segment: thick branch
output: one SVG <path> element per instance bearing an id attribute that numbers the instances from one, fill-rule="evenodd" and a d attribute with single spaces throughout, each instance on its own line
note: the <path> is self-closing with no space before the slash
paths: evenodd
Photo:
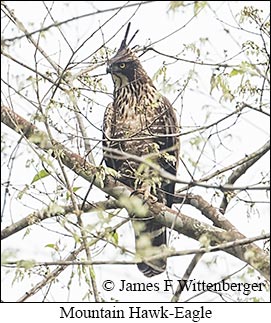
<path id="1" fill-rule="evenodd" d="M 212 221 L 214 225 L 227 231 L 229 230 L 237 232 L 238 230 L 234 227 L 232 223 L 226 219 L 222 213 L 216 208 L 210 204 L 199 195 L 195 195 L 191 193 L 187 194 L 175 194 L 174 199 L 174 203 L 180 203 L 189 204 L 201 211 L 202 214 Z M 242 237 L 244 238 L 243 234 Z"/>
<path id="2" fill-rule="evenodd" d="M 96 167 L 86 162 L 83 158 L 69 150 L 63 145 L 54 140 L 50 142 L 46 133 L 41 131 L 36 127 L 7 107 L 2 106 L 1 113 L 1 119 L 3 123 L 20 134 L 22 134 L 40 148 L 54 156 L 58 155 L 64 165 L 80 176 L 89 181 L 106 193 L 118 200 L 118 205 L 127 209 L 128 213 L 131 213 L 131 205 L 129 203 L 132 190 L 131 189 L 115 180 L 112 176 L 106 175 L 105 169 L 100 167 Z M 224 242 L 230 242 L 238 239 L 240 233 L 234 232 L 227 232 L 204 223 L 173 210 L 160 203 L 147 200 L 145 204 L 148 208 L 148 215 L 153 217 L 162 224 L 198 241 L 204 235 L 211 245 L 215 245 Z M 247 246 L 238 246 L 228 249 L 227 252 L 235 256 L 249 264 L 261 273 L 267 279 L 269 279 L 269 258 L 260 248 L 252 244 Z M 137 214 L 137 209 L 133 208 L 133 214 L 141 216 Z M 143 204 L 139 197 L 133 196 L 136 199 Z"/>

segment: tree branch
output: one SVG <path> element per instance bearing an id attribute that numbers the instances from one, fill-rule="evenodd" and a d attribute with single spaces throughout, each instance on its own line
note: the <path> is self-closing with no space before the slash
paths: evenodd
<path id="1" fill-rule="evenodd" d="M 181 280 L 182 281 L 187 281 L 191 275 L 192 273 L 192 272 L 202 257 L 202 254 L 195 254 L 189 265 L 184 274 Z M 171 302 L 178 302 L 182 293 L 184 289 L 183 289 L 181 284 L 178 284 L 178 285 L 174 294 L 172 298 L 171 297 Z"/>
<path id="2" fill-rule="evenodd" d="M 239 166 L 239 171 L 236 172 L 241 174 L 240 175 L 238 178 L 245 173 L 246 170 L 257 161 L 266 153 L 270 150 L 270 140 L 268 140 L 263 146 L 256 151 L 250 154 L 236 162 L 213 173 L 209 175 L 202 178 L 201 177 L 201 181 L 207 181 L 212 178 L 221 174 L 229 170 L 231 170 Z M 227 184 L 232 184 L 235 182 L 230 182 Z M 243 170 L 242 173 L 240 173 L 241 168 Z"/>
<path id="3" fill-rule="evenodd" d="M 238 232 L 238 231 L 233 225 L 230 221 L 228 221 L 218 209 L 214 207 L 205 200 L 199 195 L 195 195 L 191 193 L 187 194 L 175 194 L 174 197 L 174 203 L 182 203 L 191 205 L 200 210 L 202 214 L 212 221 L 214 225 L 227 231 L 229 230 L 233 231 Z M 242 237 L 244 237 L 243 234 Z"/>
<path id="4" fill-rule="evenodd" d="M 20 31 L 21 31 L 25 34 L 28 39 L 34 46 L 44 57 L 50 64 L 55 70 L 55 71 L 59 72 L 60 68 L 45 52 L 33 38 L 29 33 L 22 22 L 15 16 L 14 11 L 14 10 L 9 9 L 9 8 L 5 2 L 3 1 L 1 4 L 8 13 L 9 15 L 12 19 L 11 19 Z"/>
<path id="5" fill-rule="evenodd" d="M 202 255 L 206 253 L 221 251 L 225 251 L 226 249 L 238 246 L 246 245 L 256 241 L 270 239 L 270 234 L 262 234 L 257 236 L 249 238 L 240 239 L 238 240 L 220 244 L 216 246 L 204 247 L 199 248 L 195 249 L 190 249 L 178 251 L 174 251 L 166 250 L 164 253 L 150 257 L 143 258 L 131 260 L 99 260 L 95 261 L 81 260 L 65 260 L 47 261 L 37 262 L 30 260 L 28 261 L 33 263 L 32 264 L 33 267 L 42 266 L 48 266 L 63 265 L 67 266 L 72 265 L 126 265 L 132 265 L 137 264 L 143 261 L 150 261 L 155 260 L 166 257 L 168 258 L 170 257 L 191 255 L 193 254 L 198 255 Z M 25 268 L 25 264 L 28 260 L 18 260 L 16 261 L 8 261 L 3 264 L 6 265 L 15 266 L 18 267 Z M 103 234 L 96 238 L 102 240 L 105 235 Z M 110 231 L 114 233 L 115 228 Z M 97 242 L 95 239 L 95 243 Z M 127 222 L 128 220 L 124 221 Z"/>
<path id="6" fill-rule="evenodd" d="M 270 150 L 270 140 L 268 140 L 263 146 L 256 151 L 243 158 L 236 162 L 228 166 L 218 170 L 200 179 L 198 182 L 204 182 L 225 172 L 233 169 L 239 166 L 238 171 L 236 170 L 235 174 L 240 173 L 239 177 L 236 178 L 236 180 L 242 175 L 246 172 L 246 170 L 262 157 L 262 156 Z M 227 181 L 222 187 L 226 187 L 231 186 L 235 183 Z M 188 189 L 188 186 L 178 190 L 178 194 L 179 193 Z"/>
<path id="7" fill-rule="evenodd" d="M 248 190 L 270 190 L 270 186 L 265 185 L 261 185 L 253 186 L 255 185 L 237 186 L 233 187 L 230 183 L 230 185 L 224 184 L 226 185 L 216 185 L 205 183 L 201 181 L 185 181 L 177 177 L 166 171 L 154 163 L 141 156 L 132 155 L 132 154 L 115 149 L 104 147 L 104 152 L 110 152 L 110 157 L 114 156 L 115 158 L 122 159 L 127 159 L 136 161 L 140 163 L 144 163 L 152 169 L 158 172 L 159 175 L 163 178 L 171 181 L 177 183 L 183 184 L 187 184 L 188 187 L 197 186 L 201 187 L 208 188 L 218 189 L 222 191 Z M 147 157 L 155 156 L 155 154 L 148 154 Z"/>
<path id="8" fill-rule="evenodd" d="M 270 150 L 270 141 L 268 141 L 265 145 L 258 150 L 246 157 L 239 167 L 235 169 L 229 177 L 226 183 L 228 185 L 232 185 L 253 165 L 267 152 Z M 220 209 L 225 211 L 227 207 L 229 202 L 228 199 L 228 195 L 225 191 L 224 194 L 223 199 L 220 206 Z"/>
<path id="9" fill-rule="evenodd" d="M 71 205 L 68 206 L 59 206 L 59 210 L 57 213 L 53 213 L 50 208 L 50 205 L 47 209 L 39 210 L 38 212 L 34 212 L 30 214 L 22 219 L 12 224 L 5 228 L 1 232 L 1 241 L 16 233 L 26 228 L 31 225 L 36 224 L 46 219 L 61 215 L 65 216 L 70 213 L 74 213 L 74 207 Z M 95 203 L 85 203 L 83 208 L 82 205 L 78 205 L 79 209 L 84 213 L 93 212 L 99 210 L 103 210 L 119 208 L 118 207 L 115 200 L 109 199 L 111 200 L 107 200 Z"/>
<path id="10" fill-rule="evenodd" d="M 120 207 L 125 207 L 130 215 L 141 216 L 136 208 L 131 204 L 134 199 L 143 206 L 144 202 L 136 196 L 131 197 L 133 190 L 120 183 L 114 178 L 106 173 L 105 167 L 95 167 L 78 155 L 74 153 L 61 144 L 54 140 L 49 141 L 47 134 L 39 129 L 7 107 L 2 106 L 1 111 L 1 118 L 2 122 L 15 131 L 33 143 L 41 149 L 55 157 L 61 158 L 62 163 L 78 175 L 90 182 L 103 191 L 118 200 L 117 203 Z M 231 242 L 239 238 L 239 233 L 231 231 L 227 232 L 221 229 L 213 227 L 169 208 L 163 204 L 158 202 L 154 203 L 149 198 L 144 204 L 148 209 L 148 215 L 153 217 L 162 224 L 196 240 L 205 237 L 205 241 L 212 245 L 216 245 L 223 242 Z M 237 246 L 227 249 L 227 252 L 244 261 L 260 272 L 265 278 L 269 280 L 270 267 L 269 266 L 269 257 L 257 246 L 253 244 L 245 246 Z"/>
<path id="11" fill-rule="evenodd" d="M 63 21 L 57 22 L 47 26 L 31 32 L 29 32 L 20 36 L 17 36 L 12 38 L 8 38 L 3 40 L 4 43 L 10 42 L 34 35 L 34 34 L 43 32 L 48 30 L 52 28 L 55 28 L 68 23 L 79 19 L 86 18 L 90 17 L 90 16 L 104 13 L 121 9 L 125 9 L 136 6 L 151 3 L 156 1 L 140 1 L 138 2 L 128 3 L 124 5 L 116 7 L 114 7 L 102 10 L 97 10 L 94 12 L 87 13 L 79 16 L 73 17 Z"/>
<path id="12" fill-rule="evenodd" d="M 37 284 L 27 292 L 19 299 L 18 298 L 17 302 L 23 302 L 35 294 L 39 291 L 45 286 L 49 283 L 54 281 L 56 277 L 60 275 L 66 268 L 68 265 L 65 264 L 65 263 L 60 265 L 55 269 L 41 281 L 41 282 Z M 84 250 L 85 247 L 84 244 L 80 244 L 82 245 L 77 249 L 70 253 L 70 255 L 64 259 L 64 263 L 65 261 L 67 262 L 72 261 L 74 262 L 79 253 Z M 101 234 L 99 238 L 95 239 L 88 243 L 88 248 L 95 244 L 103 237 L 107 235 L 108 235 L 108 230 L 104 230 L 106 231 L 102 234 Z M 121 226 L 129 220 L 125 220 L 123 221 L 112 228 L 111 232 L 113 232 L 119 228 Z"/>

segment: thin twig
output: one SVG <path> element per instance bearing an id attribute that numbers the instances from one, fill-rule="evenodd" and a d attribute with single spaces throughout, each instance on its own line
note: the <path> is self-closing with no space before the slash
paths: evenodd
<path id="1" fill-rule="evenodd" d="M 30 297 L 34 295 L 39 291 L 45 286 L 55 280 L 56 276 L 57 277 L 66 269 L 67 265 L 60 265 L 54 270 L 39 283 L 37 284 L 23 295 L 23 296 L 18 299 L 17 302 L 23 302 L 27 300 Z M 78 255 L 82 250 L 86 247 L 82 244 L 79 248 L 70 253 L 70 255 L 64 260 L 67 261 L 74 261 Z M 112 228 L 111 232 L 112 232 L 116 230 L 128 221 L 128 219 L 127 219 L 118 224 Z M 100 240 L 100 237 L 89 242 L 88 247 L 89 248 Z M 108 230 L 104 230 L 106 231 L 100 236 L 105 236 L 108 234 Z"/>
<path id="2" fill-rule="evenodd" d="M 142 258 L 135 260 L 99 260 L 95 261 L 81 260 L 72 260 L 68 259 L 62 260 L 37 262 L 29 260 L 29 264 L 31 262 L 33 267 L 42 266 L 53 266 L 57 265 L 61 266 L 80 265 L 132 265 L 137 264 L 143 261 L 151 261 L 166 257 L 169 258 L 171 257 L 193 255 L 201 255 L 208 253 L 220 251 L 225 250 L 229 248 L 250 244 L 256 241 L 270 239 L 270 233 L 266 233 L 254 237 L 235 240 L 226 243 L 222 243 L 216 246 L 207 247 L 203 247 L 195 249 L 190 249 L 179 251 L 173 251 L 167 250 L 161 254 L 149 257 Z M 3 263 L 3 265 L 15 266 L 18 267 L 25 268 L 25 265 L 28 261 L 28 260 L 19 260 L 15 261 L 8 261 Z M 90 241 L 91 245 L 95 244 L 98 240 L 102 240 L 106 235 L 106 233 L 97 237 L 96 242 Z M 126 223 L 130 219 L 126 219 L 122 224 Z M 115 226 L 111 231 L 112 233 L 115 229 Z M 81 251 L 84 249 L 81 245 Z M 90 244 L 87 246 L 90 247 Z"/>
<path id="3" fill-rule="evenodd" d="M 191 261 L 182 278 L 181 281 L 187 281 L 191 275 L 192 273 L 192 272 L 202 257 L 202 254 L 196 254 Z M 171 302 L 178 302 L 180 298 L 181 294 L 184 289 L 183 289 L 181 284 L 179 283 L 173 296 L 171 299 Z"/>
<path id="4" fill-rule="evenodd" d="M 20 36 L 4 39 L 4 42 L 11 42 L 17 40 L 19 40 L 25 37 L 31 36 L 37 33 L 40 33 L 48 30 L 52 28 L 55 28 L 68 23 L 71 22 L 75 21 L 79 19 L 86 18 L 90 17 L 90 16 L 104 13 L 121 9 L 126 9 L 135 6 L 147 4 L 157 1 L 138 1 L 140 2 L 127 3 L 125 6 L 121 5 L 123 6 L 114 7 L 102 10 L 97 10 L 94 12 L 87 13 L 82 15 L 73 17 L 66 20 L 54 23 L 45 27 L 39 29 Z M 3 2 L 2 0 L 1 5 Z"/>

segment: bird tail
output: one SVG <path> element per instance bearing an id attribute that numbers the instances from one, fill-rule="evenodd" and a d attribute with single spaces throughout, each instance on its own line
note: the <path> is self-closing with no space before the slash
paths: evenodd
<path id="1" fill-rule="evenodd" d="M 136 254 L 143 258 L 146 258 L 161 254 L 163 250 L 166 246 L 166 228 L 159 223 L 158 223 L 153 219 L 149 220 L 141 220 L 134 219 L 133 224 L 135 232 Z M 138 268 L 145 276 L 150 277 L 160 274 L 165 271 L 167 263 L 166 258 L 161 258 L 146 262 L 142 262 L 137 264 Z"/>

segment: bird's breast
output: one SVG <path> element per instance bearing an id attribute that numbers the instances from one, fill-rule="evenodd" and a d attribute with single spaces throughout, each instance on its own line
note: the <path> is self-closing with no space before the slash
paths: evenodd
<path id="1" fill-rule="evenodd" d="M 136 94 L 138 95 L 132 94 L 134 95 L 129 94 L 129 91 L 125 91 L 123 88 L 123 93 L 117 98 L 114 103 L 115 115 L 115 129 L 122 134 L 123 137 L 129 137 L 135 133 L 139 132 L 143 135 L 149 134 L 150 127 L 155 127 L 156 119 L 159 118 L 160 111 L 159 100 L 154 100 L 152 95 L 149 99 L 147 96 Z"/>

